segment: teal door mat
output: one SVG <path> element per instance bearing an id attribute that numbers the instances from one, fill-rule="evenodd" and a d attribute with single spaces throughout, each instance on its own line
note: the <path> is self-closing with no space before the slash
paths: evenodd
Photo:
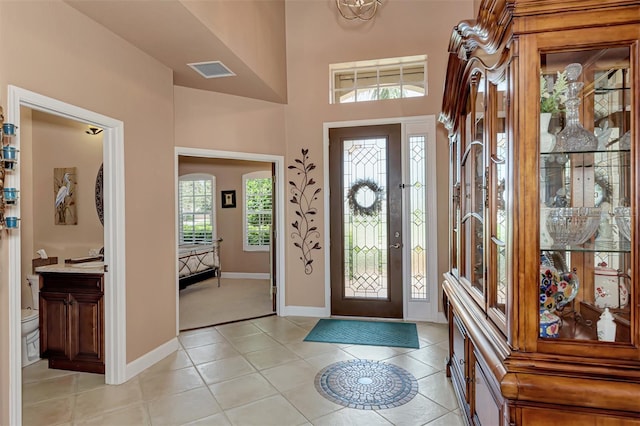
<path id="1" fill-rule="evenodd" d="M 305 338 L 304 341 L 381 346 L 412 348 L 419 348 L 419 342 L 417 332 L 416 324 L 412 323 L 394 322 L 349 320 L 329 319 L 320 319 L 316 325 Z"/>

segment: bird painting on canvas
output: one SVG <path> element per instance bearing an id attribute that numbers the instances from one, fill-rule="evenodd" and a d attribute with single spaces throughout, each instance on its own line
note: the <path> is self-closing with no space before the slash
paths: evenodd
<path id="1" fill-rule="evenodd" d="M 77 220 L 75 204 L 75 183 L 72 178 L 75 174 L 75 168 L 54 168 L 54 175 L 55 210 L 55 225 L 66 225 L 77 224 Z"/>

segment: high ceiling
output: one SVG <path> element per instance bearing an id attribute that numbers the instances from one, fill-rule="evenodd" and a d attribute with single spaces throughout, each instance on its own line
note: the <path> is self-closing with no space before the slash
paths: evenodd
<path id="1" fill-rule="evenodd" d="M 150 1 L 65 0 L 69 5 L 100 24 L 173 70 L 175 85 L 282 103 L 286 103 L 286 81 L 284 59 L 284 25 L 278 30 L 254 35 L 253 49 L 246 49 L 246 40 L 235 41 L 243 37 L 236 37 L 243 32 L 256 32 L 267 25 L 256 25 L 267 19 L 284 24 L 284 0 L 264 2 L 191 2 L 176 0 Z M 186 64 L 220 60 L 236 76 L 206 79 Z M 266 47 L 275 46 L 269 57 L 276 64 L 264 66 L 253 58 L 252 50 L 257 51 L 265 43 L 262 39 L 275 33 L 275 41 Z M 224 16 L 238 17 L 238 24 L 251 25 L 247 29 L 235 28 L 228 18 L 220 25 Z M 221 39 L 226 36 L 227 44 Z M 278 39 L 280 32 L 282 41 Z"/>

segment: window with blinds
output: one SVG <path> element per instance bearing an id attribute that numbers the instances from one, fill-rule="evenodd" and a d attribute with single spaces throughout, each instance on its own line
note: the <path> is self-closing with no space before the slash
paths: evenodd
<path id="1" fill-rule="evenodd" d="M 214 202 L 215 184 L 215 177 L 211 175 L 201 174 L 188 174 L 180 177 L 178 194 L 179 200 L 179 244 L 188 244 L 211 243 L 215 234 Z"/>

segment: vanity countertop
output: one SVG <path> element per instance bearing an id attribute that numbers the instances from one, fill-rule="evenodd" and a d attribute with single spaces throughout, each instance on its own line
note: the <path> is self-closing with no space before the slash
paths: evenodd
<path id="1" fill-rule="evenodd" d="M 104 262 L 85 262 L 87 263 L 65 264 L 54 264 L 42 266 L 35 268 L 35 273 L 69 273 L 88 274 L 86 273 L 95 274 L 104 274 Z"/>

